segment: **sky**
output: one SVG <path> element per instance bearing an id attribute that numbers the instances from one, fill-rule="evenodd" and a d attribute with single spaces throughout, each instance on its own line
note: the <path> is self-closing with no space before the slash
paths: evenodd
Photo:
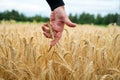
<path id="1" fill-rule="evenodd" d="M 68 14 L 72 13 L 73 14 L 80 14 L 84 12 L 92 14 L 100 14 L 104 16 L 105 15 L 109 13 L 120 13 L 120 0 L 64 0 L 65 4 L 66 13 Z M 47 0 L 0 0 L 0 12 L 2 12 L 6 10 L 11 10 L 13 9 L 19 11 L 21 13 L 26 14 L 24 15 L 29 16 L 40 15 L 49 17 L 51 11 L 49 6 L 46 1 Z"/>

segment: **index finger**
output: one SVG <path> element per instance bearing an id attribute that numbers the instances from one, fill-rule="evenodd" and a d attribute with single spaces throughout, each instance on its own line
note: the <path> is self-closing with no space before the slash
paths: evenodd
<path id="1" fill-rule="evenodd" d="M 50 46 L 54 46 L 60 39 L 62 35 L 62 32 L 57 32 L 54 39 L 52 40 Z"/>

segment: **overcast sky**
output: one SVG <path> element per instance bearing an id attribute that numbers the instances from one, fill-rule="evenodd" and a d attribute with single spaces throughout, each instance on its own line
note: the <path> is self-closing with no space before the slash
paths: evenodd
<path id="1" fill-rule="evenodd" d="M 109 13 L 120 13 L 120 0 L 64 0 L 65 4 L 65 6 L 67 14 L 71 13 L 73 14 L 77 14 L 75 13 L 79 14 L 85 12 L 87 12 L 93 14 L 99 14 L 97 13 L 104 15 L 108 14 Z M 10 10 L 14 9 L 20 12 L 21 13 L 23 13 L 28 16 L 32 16 L 38 14 L 42 15 L 43 16 L 49 16 L 50 12 L 51 12 L 49 7 L 46 1 L 47 0 L 0 0 L 0 12 L 3 12 L 5 10 Z"/>

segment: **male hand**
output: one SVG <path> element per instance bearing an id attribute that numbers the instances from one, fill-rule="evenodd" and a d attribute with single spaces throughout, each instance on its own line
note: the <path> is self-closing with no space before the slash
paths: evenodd
<path id="1" fill-rule="evenodd" d="M 50 19 L 50 24 L 52 28 L 53 33 L 55 38 L 52 40 L 50 46 L 53 46 L 58 42 L 62 35 L 62 33 L 64 29 L 64 24 L 68 25 L 70 27 L 75 27 L 76 25 L 76 24 L 71 22 L 67 15 L 65 11 L 64 6 L 61 6 L 55 9 L 55 10 L 51 12 Z M 42 33 L 46 36 L 44 37 L 51 38 L 52 38 L 52 34 L 51 36 L 50 31 L 47 27 L 48 27 L 48 24 L 44 24 L 42 27 L 44 33 Z"/>

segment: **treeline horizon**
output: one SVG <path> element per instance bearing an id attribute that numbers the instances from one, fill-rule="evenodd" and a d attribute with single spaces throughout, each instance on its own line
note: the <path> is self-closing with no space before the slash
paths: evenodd
<path id="1" fill-rule="evenodd" d="M 102 16 L 99 14 L 95 16 L 95 15 L 83 12 L 82 14 L 74 14 L 76 15 L 69 14 L 69 18 L 74 22 L 78 24 L 88 24 L 103 25 L 107 25 L 113 23 L 118 24 L 116 25 L 120 25 L 120 14 L 116 13 L 117 14 L 108 14 L 104 16 Z M 3 12 L 0 12 L 0 21 L 6 20 L 5 21 L 11 20 L 15 20 L 17 22 L 34 22 L 32 21 L 41 22 L 48 22 L 49 21 L 49 17 L 44 17 L 40 15 L 37 15 L 30 17 L 27 16 L 22 13 L 19 13 L 19 12 L 15 10 L 12 10 L 10 11 L 7 10 Z"/>

